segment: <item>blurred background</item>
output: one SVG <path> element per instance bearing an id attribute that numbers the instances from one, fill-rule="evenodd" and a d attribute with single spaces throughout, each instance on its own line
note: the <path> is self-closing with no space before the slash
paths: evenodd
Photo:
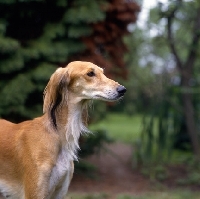
<path id="1" fill-rule="evenodd" d="M 75 174 L 69 190 L 69 199 L 181 199 L 200 199 L 200 144 L 199 140 L 200 130 L 200 41 L 200 4 L 199 0 L 103 0 L 0 0 L 0 117 L 15 122 L 19 122 L 42 115 L 43 91 L 51 75 L 57 68 L 66 66 L 70 61 L 79 60 L 90 61 L 105 69 L 106 75 L 118 81 L 127 87 L 127 92 L 123 100 L 116 103 L 94 102 L 91 108 L 89 125 L 94 134 L 81 137 L 80 142 L 81 149 L 79 153 L 80 160 L 76 163 Z"/>

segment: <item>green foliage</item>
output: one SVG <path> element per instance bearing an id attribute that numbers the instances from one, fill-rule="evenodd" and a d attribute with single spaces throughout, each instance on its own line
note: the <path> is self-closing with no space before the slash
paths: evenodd
<path id="1" fill-rule="evenodd" d="M 141 170 L 141 172 L 144 176 L 148 178 L 152 181 L 157 181 L 155 180 L 162 181 L 166 180 L 169 176 L 167 168 L 163 167 L 165 166 L 159 165 L 148 165 L 147 167 L 143 167 Z"/>
<path id="2" fill-rule="evenodd" d="M 0 21 L 0 36 L 3 36 L 6 30 L 6 25 L 4 23 Z"/>
<path id="3" fill-rule="evenodd" d="M 0 37 L 0 51 L 3 55 L 7 54 L 11 54 L 15 52 L 19 49 L 20 49 L 20 44 L 15 40 L 10 38 Z"/>
<path id="4" fill-rule="evenodd" d="M 15 1 L 10 0 L 8 1 L 0 0 L 0 103 L 0 117 L 15 121 L 20 121 L 25 119 L 29 119 L 42 114 L 42 101 L 43 91 L 51 75 L 59 65 L 64 65 L 68 62 L 70 57 L 85 50 L 85 46 L 81 40 L 82 36 L 88 36 L 92 34 L 90 23 L 100 21 L 105 19 L 105 12 L 100 8 L 106 1 L 84 1 L 78 0 L 71 2 L 66 0 L 50 1 L 37 0 Z"/>
<path id="5" fill-rule="evenodd" d="M 196 185 L 200 185 L 200 176 L 199 171 L 194 171 L 196 172 L 189 173 L 185 178 L 181 178 L 177 180 L 177 183 L 180 185 L 194 185 L 192 184 Z"/>
<path id="6" fill-rule="evenodd" d="M 131 116 L 131 117 L 123 113 L 108 113 L 108 114 L 104 116 L 104 118 L 97 122 L 93 123 L 90 125 L 90 129 L 93 131 L 95 131 L 95 129 L 99 129 L 106 130 L 108 134 L 109 137 L 111 137 L 111 139 L 127 143 L 132 144 L 140 137 L 141 129 L 142 116 L 140 115 L 135 115 Z M 96 107 L 94 111 L 95 113 L 96 109 Z"/>
<path id="7" fill-rule="evenodd" d="M 85 1 L 80 0 L 76 0 L 74 3 L 74 7 L 66 12 L 65 17 L 64 15 L 64 19 L 67 23 L 69 21 L 74 24 L 81 24 L 82 22 L 93 23 L 95 22 L 104 20 L 105 16 L 105 14 L 101 11 L 100 6 L 106 2 L 102 0 L 98 1 L 84 0 Z"/>
<path id="8" fill-rule="evenodd" d="M 19 74 L 16 78 L 9 82 L 9 84 L 4 85 L 2 89 L 1 102 L 2 100 L 1 105 L 3 106 L 7 106 L 11 105 L 16 106 L 21 104 L 22 105 L 23 105 L 26 99 L 26 97 L 28 93 L 31 93 L 34 88 L 34 86 L 28 77 L 24 76 L 23 74 Z M 11 97 L 15 92 L 18 93 L 20 93 L 21 94 L 15 97 L 16 98 Z"/>
<path id="9" fill-rule="evenodd" d="M 72 199 L 70 198 L 76 199 L 109 199 L 110 198 L 108 194 L 104 193 L 99 193 L 101 194 L 71 194 L 69 197 L 69 198 L 67 197 L 66 199 Z"/>
<path id="10" fill-rule="evenodd" d="M 97 153 L 102 148 L 105 143 L 110 143 L 112 140 L 108 135 L 106 131 L 104 130 L 96 130 L 92 135 L 88 136 L 84 136 L 81 140 L 81 149 L 79 153 L 80 156 L 83 157 L 93 154 L 94 154 L 95 150 Z"/>
<path id="11" fill-rule="evenodd" d="M 92 30 L 88 27 L 77 25 L 73 25 L 75 26 L 70 26 L 68 30 L 68 33 L 69 37 L 74 38 L 78 38 L 82 36 L 87 36 L 91 34 L 92 32 Z"/>
<path id="12" fill-rule="evenodd" d="M 99 101 L 93 101 L 89 110 L 89 120 L 91 123 L 95 123 L 101 120 L 106 118 L 106 112 L 108 111 L 107 108 L 107 104 L 105 102 Z"/>
<path id="13" fill-rule="evenodd" d="M 176 192 L 175 191 L 163 192 L 155 192 L 146 194 L 138 195 L 140 196 L 135 196 L 123 195 L 118 197 L 117 199 L 186 199 L 190 198 L 194 199 L 198 199 L 199 195 L 199 193 L 193 193 L 189 191 L 185 191 L 181 190 Z"/>
<path id="14" fill-rule="evenodd" d="M 133 167 L 139 167 L 144 175 L 147 176 L 152 180 L 160 180 L 158 181 L 166 180 L 169 176 L 169 172 L 166 166 L 170 164 L 179 164 L 184 165 L 187 169 L 188 174 L 181 179 L 177 180 L 178 184 L 198 184 L 199 175 L 194 175 L 199 172 L 199 164 L 192 155 L 191 151 L 191 145 L 187 135 L 187 137 L 183 137 L 186 130 L 183 124 L 183 119 L 182 110 L 179 106 L 180 102 L 179 96 L 181 91 L 178 87 L 173 86 L 168 88 L 168 92 L 161 98 L 155 102 L 154 106 L 151 111 L 150 114 L 144 115 L 143 124 L 143 128 L 141 136 L 135 143 L 135 149 L 133 155 Z M 177 154 L 177 150 L 184 150 L 184 155 Z M 170 93 L 171 98 L 166 98 L 168 97 Z M 188 152 L 190 155 L 186 156 Z M 184 158 L 181 160 L 182 155 Z"/>
<path id="15" fill-rule="evenodd" d="M 119 194 L 113 198 L 117 199 L 189 199 L 187 198 L 195 199 L 199 199 L 200 197 L 200 193 L 198 192 L 183 190 L 176 190 L 171 191 L 154 191 L 149 193 L 143 193 L 135 195 L 131 194 Z M 109 194 L 102 193 L 100 194 L 71 194 L 65 199 L 109 199 L 114 197 Z"/>
<path id="16" fill-rule="evenodd" d="M 125 38 L 125 42 L 129 49 L 129 53 L 125 57 L 129 71 L 128 77 L 129 77 L 128 81 L 124 83 L 127 89 L 127 90 L 132 92 L 127 92 L 122 102 L 123 103 L 124 111 L 130 115 L 132 115 L 139 112 L 139 113 L 148 111 L 151 107 L 154 101 L 154 99 L 161 95 L 162 95 L 163 89 L 161 82 L 163 76 L 157 75 L 159 74 L 154 73 L 155 61 L 154 62 L 155 57 L 153 56 L 151 51 L 153 48 L 151 43 L 152 39 L 148 38 L 145 32 L 136 27 L 133 34 Z M 158 49 L 159 52 L 164 51 L 163 47 L 160 49 Z M 159 40 L 160 42 L 164 41 Z"/>
<path id="17" fill-rule="evenodd" d="M 186 175 L 182 176 L 178 179 L 176 180 L 177 184 L 182 185 L 200 185 L 200 163 L 191 155 L 189 156 L 185 156 L 180 160 L 179 160 L 181 164 L 185 165 L 186 167 Z"/>
<path id="18" fill-rule="evenodd" d="M 105 143 L 109 143 L 113 141 L 112 140 L 108 135 L 106 131 L 101 129 L 99 130 L 94 130 L 92 134 L 88 136 L 89 135 L 82 136 L 80 140 L 81 150 L 80 150 L 78 155 L 80 158 L 81 159 L 95 153 L 98 153 L 103 147 Z M 95 167 L 90 163 L 86 161 L 81 160 L 80 162 L 75 162 L 75 172 L 78 173 L 83 174 L 89 177 L 94 177 L 94 175 Z"/>
<path id="19" fill-rule="evenodd" d="M 79 162 L 74 162 L 75 169 L 75 173 L 81 175 L 81 174 L 85 176 L 85 177 L 94 178 L 95 176 L 96 167 L 92 164 L 87 161 L 82 160 Z"/>
<path id="20" fill-rule="evenodd" d="M 147 175 L 153 180 L 157 179 L 162 181 L 168 177 L 167 170 L 162 166 L 169 163 L 173 155 L 174 139 L 176 124 L 175 110 L 173 108 L 167 100 L 159 101 L 155 102 L 155 107 L 151 113 L 150 117 L 144 117 L 143 122 L 143 128 L 141 138 L 136 142 L 135 147 L 135 152 L 133 156 L 134 167 L 142 167 L 143 174 Z"/>
<path id="21" fill-rule="evenodd" d="M 136 149 L 135 160 L 136 164 L 156 164 L 162 164 L 173 156 L 174 148 L 184 150 L 191 151 L 191 143 L 188 134 L 183 110 L 184 107 L 182 97 L 183 93 L 188 92 L 193 95 L 193 104 L 195 112 L 195 120 L 199 133 L 200 128 L 199 121 L 199 86 L 200 82 L 199 75 L 199 55 L 195 62 L 195 69 L 193 74 L 192 69 L 186 69 L 186 61 L 190 52 L 195 49 L 200 53 L 199 41 L 192 45 L 193 34 L 197 32 L 196 37 L 198 37 L 198 29 L 194 29 L 195 18 L 200 4 L 198 0 L 190 1 L 177 1 L 175 0 L 164 3 L 159 2 L 155 7 L 150 10 L 150 15 L 145 27 L 142 29 L 135 28 L 133 34 L 125 39 L 131 53 L 126 55 L 127 64 L 130 71 L 130 80 L 127 85 L 128 90 L 131 90 L 128 100 L 125 99 L 126 112 L 131 114 L 138 111 L 147 115 L 143 124 L 144 128 L 143 135 L 140 140 L 136 143 L 137 151 Z M 176 8 L 176 13 L 171 15 L 171 20 L 173 20 L 171 43 L 175 44 L 175 49 L 182 64 L 183 71 L 178 70 L 175 61 L 174 56 L 169 47 L 170 42 L 167 36 L 167 18 Z M 190 88 L 186 90 L 185 88 L 180 88 L 181 82 L 176 82 L 172 80 L 176 79 L 181 80 L 181 75 L 188 72 L 191 77 L 188 84 Z M 169 77 L 163 84 L 162 82 L 165 77 Z M 155 173 L 155 171 L 149 171 L 149 173 Z M 142 80 L 146 78 L 146 82 Z"/>
<path id="22" fill-rule="evenodd" d="M 20 71 L 20 68 L 21 70 L 24 66 L 24 63 L 23 58 L 20 52 L 17 52 L 15 53 L 9 57 L 5 59 L 4 58 L 1 62 L 1 73 L 4 74 L 8 74 L 12 72 Z"/>

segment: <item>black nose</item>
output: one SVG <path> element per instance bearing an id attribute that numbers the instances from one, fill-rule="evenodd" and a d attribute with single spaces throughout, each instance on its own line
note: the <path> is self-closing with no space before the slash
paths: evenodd
<path id="1" fill-rule="evenodd" d="M 119 96 L 123 96 L 125 94 L 126 90 L 126 88 L 125 87 L 120 85 L 120 86 L 117 87 L 117 91 L 119 94 Z"/>

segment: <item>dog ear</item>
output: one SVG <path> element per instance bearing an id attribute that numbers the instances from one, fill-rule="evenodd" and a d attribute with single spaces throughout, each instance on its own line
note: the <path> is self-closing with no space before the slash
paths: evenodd
<path id="1" fill-rule="evenodd" d="M 56 71 L 51 77 L 44 91 L 44 96 L 43 113 L 48 113 L 48 114 L 50 117 L 54 127 L 57 128 L 56 117 L 56 113 L 61 106 L 63 101 L 67 101 L 65 100 L 67 93 L 67 88 L 69 80 L 66 70 L 63 68 L 58 68 Z"/>

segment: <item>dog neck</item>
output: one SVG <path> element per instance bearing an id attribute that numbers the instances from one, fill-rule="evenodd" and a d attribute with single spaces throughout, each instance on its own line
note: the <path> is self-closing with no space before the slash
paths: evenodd
<path id="1" fill-rule="evenodd" d="M 67 120 L 65 128 L 66 145 L 67 149 L 70 153 L 73 158 L 73 159 L 77 160 L 77 149 L 81 149 L 79 147 L 79 138 L 82 133 L 88 133 L 89 131 L 85 125 L 83 121 L 83 111 L 87 111 L 87 102 L 81 102 L 79 103 L 73 103 L 70 105 L 68 105 L 68 109 Z"/>
<path id="2" fill-rule="evenodd" d="M 83 121 L 83 111 L 87 112 L 88 101 L 78 100 L 72 96 L 68 95 L 67 104 L 60 104 L 55 114 L 56 119 L 56 123 L 57 129 L 55 130 L 55 128 L 52 123 L 52 118 L 48 118 L 48 123 L 50 122 L 51 129 L 54 129 L 53 131 L 58 133 L 60 138 L 61 146 L 62 150 L 66 150 L 70 159 L 75 160 L 77 160 L 77 151 L 79 148 L 79 138 L 82 133 L 86 133 L 90 132 L 85 125 L 85 124 L 87 120 L 87 115 L 88 114 L 84 115 L 86 117 L 84 123 Z"/>

